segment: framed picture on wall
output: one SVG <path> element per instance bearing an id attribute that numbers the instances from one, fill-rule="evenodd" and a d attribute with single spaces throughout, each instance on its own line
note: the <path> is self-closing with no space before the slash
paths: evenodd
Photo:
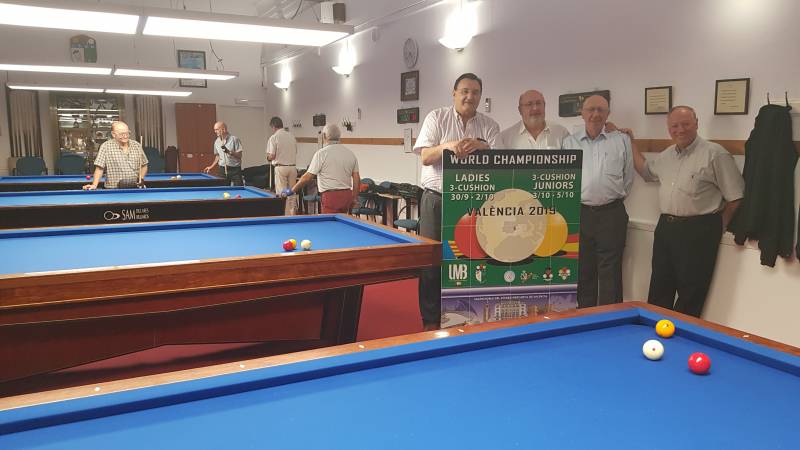
<path id="1" fill-rule="evenodd" d="M 206 66 L 205 51 L 177 50 L 178 63 L 178 67 L 192 69 L 205 70 Z M 207 80 L 199 79 L 179 79 L 179 87 L 194 87 L 207 88 Z"/>
<path id="2" fill-rule="evenodd" d="M 748 114 L 749 98 L 749 90 L 750 78 L 742 78 L 738 79 L 725 79 L 716 81 L 714 115 L 744 115 Z"/>
<path id="3" fill-rule="evenodd" d="M 668 114 L 672 106 L 672 86 L 662 86 L 660 87 L 655 87 L 645 88 L 645 115 L 658 114 Z"/>
<path id="4" fill-rule="evenodd" d="M 409 71 L 401 74 L 401 101 L 408 101 L 419 100 L 419 71 Z"/>

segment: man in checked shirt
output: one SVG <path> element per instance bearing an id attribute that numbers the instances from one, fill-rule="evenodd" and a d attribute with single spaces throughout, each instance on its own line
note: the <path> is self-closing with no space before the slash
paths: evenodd
<path id="1" fill-rule="evenodd" d="M 83 189 L 90 190 L 96 189 L 104 174 L 106 175 L 104 188 L 123 188 L 144 187 L 143 181 L 148 169 L 148 162 L 140 143 L 129 139 L 130 134 L 128 126 L 124 122 L 116 121 L 111 126 L 112 139 L 102 144 L 94 162 L 95 166 L 92 183 L 83 185 Z"/>

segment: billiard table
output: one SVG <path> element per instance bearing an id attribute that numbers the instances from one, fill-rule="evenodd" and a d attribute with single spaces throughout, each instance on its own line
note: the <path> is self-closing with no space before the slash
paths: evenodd
<path id="1" fill-rule="evenodd" d="M 87 179 L 87 175 L 46 175 L 42 176 L 0 176 L 0 192 L 21 191 L 66 190 L 73 190 L 82 189 L 82 186 L 91 182 L 91 178 Z M 145 176 L 145 185 L 149 188 L 184 187 L 217 186 L 222 186 L 226 184 L 226 179 L 203 173 L 152 173 Z M 103 187 L 102 180 L 99 187 Z"/>
<path id="2" fill-rule="evenodd" d="M 8 230 L 0 230 L 0 320 L 0 383 L 169 344 L 248 343 L 294 344 L 291 348 L 312 348 L 354 341 L 357 331 L 363 285 L 415 277 L 421 269 L 439 264 L 440 243 L 344 215 L 321 215 L 166 222 Z M 312 250 L 284 251 L 281 243 L 290 238 L 311 240 Z"/>
<path id="3" fill-rule="evenodd" d="M 157 221 L 267 216 L 284 215 L 285 199 L 268 192 L 252 187 L 215 186 L 179 188 L 86 190 L 0 192 L 0 228 L 18 228 L 52 226 L 87 225 L 110 223 L 149 222 Z M 226 192 L 230 198 L 225 198 Z"/>
<path id="4" fill-rule="evenodd" d="M 796 407 L 800 394 L 800 350 L 642 303 L 626 303 L 527 319 L 442 330 L 166 374 L 22 396 L 0 400 L 0 448 L 154 448 L 187 449 L 252 448 L 308 449 L 320 448 L 599 449 L 631 450 L 748 449 L 794 449 L 800 441 Z M 666 317 L 677 325 L 676 335 L 663 341 L 667 352 L 660 361 L 649 361 L 641 353 L 642 342 L 655 337 L 654 323 Z M 713 359 L 708 375 L 695 375 L 686 368 L 689 353 L 702 350 Z"/>

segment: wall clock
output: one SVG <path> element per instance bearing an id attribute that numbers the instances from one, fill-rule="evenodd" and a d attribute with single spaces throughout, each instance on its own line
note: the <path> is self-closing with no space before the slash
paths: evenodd
<path id="1" fill-rule="evenodd" d="M 405 64 L 408 69 L 412 69 L 416 65 L 418 58 L 418 51 L 419 51 L 417 43 L 414 39 L 408 38 L 405 42 L 403 48 L 403 57 Z"/>

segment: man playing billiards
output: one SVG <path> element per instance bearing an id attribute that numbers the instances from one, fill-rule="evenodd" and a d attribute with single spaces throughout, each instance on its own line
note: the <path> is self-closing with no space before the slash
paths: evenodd
<path id="1" fill-rule="evenodd" d="M 144 187 L 143 181 L 148 169 L 148 161 L 143 151 L 141 144 L 129 138 L 130 133 L 127 125 L 120 121 L 114 121 L 111 126 L 111 132 L 113 139 L 102 144 L 94 163 L 95 167 L 92 182 L 83 186 L 84 190 L 93 190 L 97 188 L 105 172 L 106 178 L 104 188 L 123 188 Z"/>

